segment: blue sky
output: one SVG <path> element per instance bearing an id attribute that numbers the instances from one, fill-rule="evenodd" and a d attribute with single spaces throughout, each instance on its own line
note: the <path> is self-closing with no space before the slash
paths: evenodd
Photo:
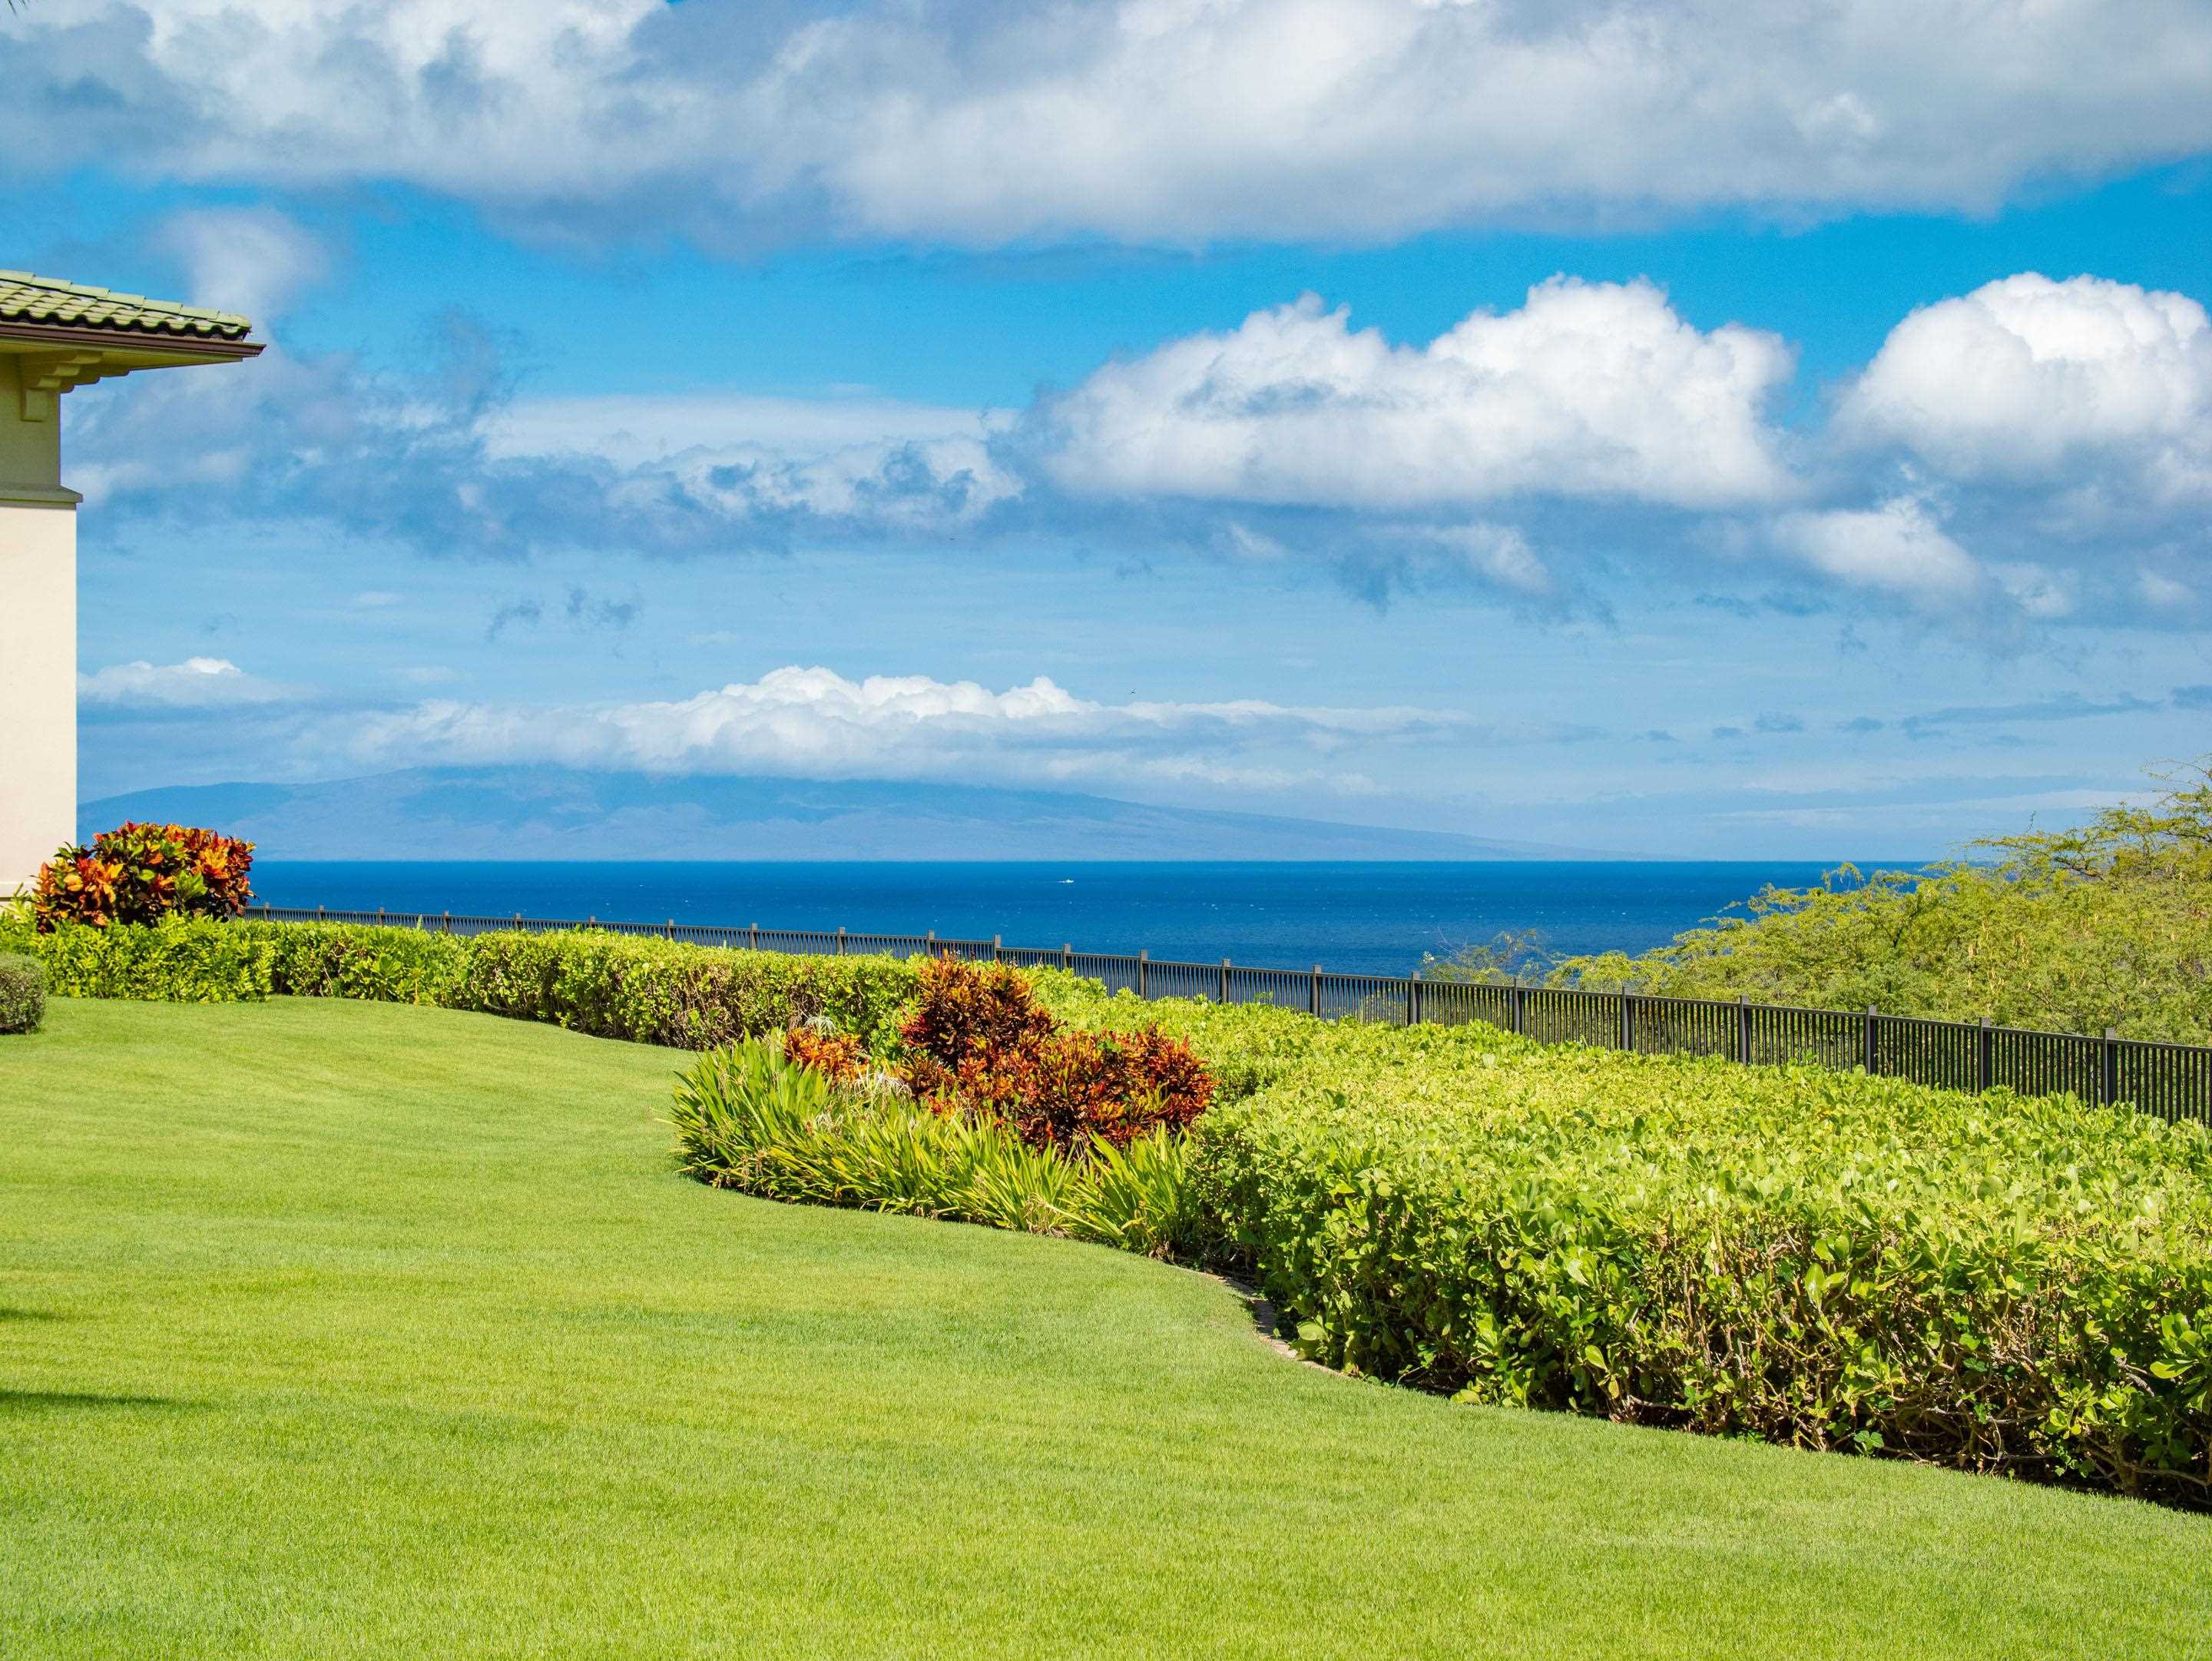
<path id="1" fill-rule="evenodd" d="M 250 311 L 273 347 L 242 368 L 139 377 L 70 395 L 67 465 L 82 490 L 84 794 L 180 782 L 343 776 L 423 761 L 997 782 L 1697 856 L 1916 856 L 2138 789 L 2145 764 L 2211 751 L 2212 12 L 2193 4 L 1419 5 L 1407 0 L 1137 0 L 1073 9 L 562 1 L 525 11 L 419 0 L 371 10 L 288 0 L 161 8 L 45 0 L 0 25 L 0 70 L 30 92 L 0 118 L 6 265 Z"/>

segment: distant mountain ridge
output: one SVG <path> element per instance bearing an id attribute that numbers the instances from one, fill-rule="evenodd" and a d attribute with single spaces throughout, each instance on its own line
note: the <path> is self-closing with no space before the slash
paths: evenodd
<path id="1" fill-rule="evenodd" d="M 821 782 L 759 777 L 678 778 L 542 768 L 422 768 L 362 778 L 306 784 L 246 782 L 154 788 L 85 802 L 78 809 L 81 838 L 131 818 L 205 824 L 255 842 L 264 859 L 653 860 L 1460 860 L 1620 858 L 1613 853 L 1270 815 L 1149 806 L 1082 794 L 889 782 Z"/>

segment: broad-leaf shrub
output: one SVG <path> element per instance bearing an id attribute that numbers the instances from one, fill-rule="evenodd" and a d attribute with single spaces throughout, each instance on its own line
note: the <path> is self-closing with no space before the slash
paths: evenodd
<path id="1" fill-rule="evenodd" d="M 36 1030 L 43 1019 L 46 985 L 46 970 L 38 959 L 21 953 L 0 951 L 0 1034 L 21 1034 Z"/>
<path id="2" fill-rule="evenodd" d="M 54 995 L 222 1002 L 289 995 L 434 1004 L 550 1022 L 599 1035 L 687 1048 L 704 1048 L 826 1017 L 835 1027 L 884 1048 L 895 1042 L 897 1013 L 915 983 L 911 964 L 884 958 L 805 958 L 711 948 L 586 931 L 459 937 L 389 926 L 168 920 L 158 927 L 68 925 L 39 934 L 21 910 L 0 913 L 0 949 L 29 952 L 49 965 Z"/>
<path id="3" fill-rule="evenodd" d="M 1231 1086 L 1188 1137 L 1215 1260 L 1258 1279 L 1305 1353 L 1328 1364 L 1482 1400 L 1570 1409 L 1616 1419 L 2086 1482 L 2199 1505 L 2212 1498 L 2212 1133 L 2130 1111 L 1994 1093 L 1977 1098 L 1863 1075 L 1540 1045 L 1484 1026 L 1393 1028 L 1318 1022 L 1279 1010 L 1127 1001 L 1052 974 L 1036 978 L 1061 1019 L 1106 1025 L 1140 1012 L 1189 1040 Z"/>
<path id="4" fill-rule="evenodd" d="M 1099 1137 L 1079 1158 L 1059 1147 L 1035 1146 L 992 1116 L 936 1111 L 902 1090 L 836 1081 L 790 1053 L 793 1033 L 748 1041 L 702 1056 L 679 1075 L 673 1112 L 682 1165 L 700 1179 L 764 1197 L 905 1213 L 1096 1241 L 1150 1255 L 1181 1254 L 1193 1233 L 1194 1197 L 1181 1142 L 1161 1129 L 1117 1147 Z"/>
<path id="5" fill-rule="evenodd" d="M 903 960 L 876 957 L 814 958 L 719 949 L 595 931 L 564 931 L 543 934 L 504 933 L 478 936 L 470 941 L 464 977 L 452 1000 L 457 1006 L 512 1017 L 549 1021 L 596 1035 L 702 1050 L 823 1018 L 869 1046 L 890 1042 L 898 1009 L 915 987 L 915 970 Z"/>
<path id="6" fill-rule="evenodd" d="M 341 924 L 244 922 L 231 927 L 256 934 L 268 941 L 271 952 L 271 992 L 280 995 L 331 997 L 433 1005 L 452 1003 L 463 978 L 471 944 L 466 940 L 405 928 Z"/>
<path id="7" fill-rule="evenodd" d="M 1191 1048 L 1149 1025 L 1128 1032 L 1061 1031 L 1051 1014 L 1036 1003 L 1028 979 L 1005 966 L 980 967 L 942 958 L 921 966 L 914 1005 L 901 1029 L 903 1076 L 915 1096 L 945 1107 L 1002 1120 L 1032 1147 L 1084 1149 L 1094 1139 L 1118 1147 L 1157 1131 L 1180 1131 L 1206 1108 L 1214 1084 Z"/>
<path id="8" fill-rule="evenodd" d="M 64 845 L 38 874 L 31 894 L 37 926 L 43 930 L 72 923 L 95 927 L 153 922 L 169 916 L 220 918 L 237 916 L 252 897 L 248 878 L 254 845 L 206 829 L 128 821 L 94 837 L 90 846 Z"/>
<path id="9" fill-rule="evenodd" d="M 40 934 L 0 926 L 0 945 L 35 954 L 47 970 L 50 995 L 56 996 L 207 1003 L 258 1001 L 271 994 L 274 946 L 264 928 L 172 916 L 155 925 L 106 927 L 65 922 Z"/>
<path id="10" fill-rule="evenodd" d="M 834 1082 L 848 1083 L 858 1080 L 867 1068 L 868 1056 L 860 1040 L 852 1035 L 836 1032 L 819 1019 L 814 1023 L 794 1027 L 783 1035 L 784 1055 L 793 1065 L 807 1068 Z"/>

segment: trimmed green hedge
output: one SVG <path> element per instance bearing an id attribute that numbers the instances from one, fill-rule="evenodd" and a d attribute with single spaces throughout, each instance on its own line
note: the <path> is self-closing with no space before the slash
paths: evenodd
<path id="1" fill-rule="evenodd" d="M 580 931 L 534 934 L 503 932 L 471 940 L 459 989 L 453 1000 L 458 1007 L 557 1024 L 599 1035 L 696 1050 L 777 1031 L 822 1015 L 875 1049 L 895 1036 L 896 1010 L 915 988 L 915 969 L 905 960 L 879 957 L 816 958 L 696 946 L 647 937 Z"/>
<path id="2" fill-rule="evenodd" d="M 204 919 L 185 920 L 173 916 L 156 924 L 100 927 L 65 923 L 47 933 L 35 933 L 20 918 L 0 919 L 0 948 L 34 956 L 46 966 L 51 995 L 161 1001 L 225 1002 L 259 1001 L 271 994 L 274 946 L 265 930 Z"/>
<path id="3" fill-rule="evenodd" d="M 594 931 L 453 936 L 386 926 L 170 920 L 155 926 L 64 927 L 39 934 L 19 919 L 0 919 L 0 950 L 20 951 L 45 963 L 54 995 L 186 1001 L 244 1001 L 274 995 L 327 996 L 438 1005 L 556 1024 L 596 1035 L 695 1050 L 775 1032 L 823 1014 L 876 1048 L 895 1037 L 896 1011 L 915 988 L 915 969 L 904 961 L 882 958 L 814 958 L 711 948 Z"/>
<path id="4" fill-rule="evenodd" d="M 1189 1151 L 1216 1260 L 1259 1281 L 1304 1353 L 1329 1365 L 1474 1398 L 2083 1482 L 2203 1506 L 2212 1493 L 2212 1134 L 2129 1110 L 1994 1093 L 1977 1098 L 1863 1075 L 1542 1046 L 1490 1028 L 1364 1028 L 1262 1008 L 1143 1003 L 1049 973 L 1038 978 L 1061 1019 L 1107 1026 L 1152 1019 L 1188 1039 L 1223 1079 L 1226 1099 L 1194 1124 Z"/>

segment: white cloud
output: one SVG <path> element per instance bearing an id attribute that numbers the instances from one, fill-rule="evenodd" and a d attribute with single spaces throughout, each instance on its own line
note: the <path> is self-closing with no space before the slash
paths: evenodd
<path id="1" fill-rule="evenodd" d="M 247 673 L 229 660 L 196 655 L 176 664 L 158 666 L 143 660 L 111 666 L 78 678 L 78 700 L 81 707 L 121 710 L 146 710 L 221 708 L 282 702 L 293 695 L 284 687 Z"/>
<path id="2" fill-rule="evenodd" d="M 264 326 L 282 313 L 295 294 L 324 278 L 330 265 L 323 246 L 302 228 L 281 212 L 264 208 L 190 209 L 171 215 L 154 230 L 153 242 L 185 266 L 191 303 L 242 313 Z"/>
<path id="3" fill-rule="evenodd" d="M 1531 289 L 1523 308 L 1502 314 L 1477 311 L 1424 347 L 1391 346 L 1376 330 L 1352 331 L 1346 309 L 1327 312 L 1317 297 L 1252 315 L 1232 333 L 1190 336 L 1102 368 L 1040 411 L 1049 436 L 1042 465 L 1062 487 L 1085 497 L 1146 496 L 1398 510 L 1433 508 L 1529 495 L 1627 499 L 1686 508 L 1773 501 L 1791 488 L 1761 417 L 1764 401 L 1790 374 L 1791 352 L 1778 337 L 1732 324 L 1703 333 L 1680 319 L 1651 283 L 1594 284 L 1561 277 Z"/>
<path id="4" fill-rule="evenodd" d="M 1859 441 L 1904 446 L 1952 477 L 2057 486 L 2090 472 L 2106 485 L 2124 482 L 2172 501 L 2212 494 L 2212 326 L 2202 305 L 2188 296 L 2087 276 L 2060 282 L 2024 272 L 1917 311 L 1898 326 L 1846 396 L 1838 416 L 1844 435 Z"/>
<path id="5" fill-rule="evenodd" d="M 866 394 L 808 399 L 728 393 L 630 394 L 519 399 L 486 423 L 486 452 L 495 459 L 588 452 L 626 466 L 661 462 L 694 450 L 772 452 L 786 456 L 957 440 L 979 443 L 1009 423 L 1006 413 L 915 404 Z"/>
<path id="6" fill-rule="evenodd" d="M 1887 591 L 1929 605 L 1954 604 L 1975 595 L 1984 578 L 1972 557 L 1947 533 L 1923 502 L 1899 496 L 1871 509 L 1794 513 L 1778 517 L 1771 529 L 1772 540 L 1783 552 L 1845 584 Z"/>
<path id="7" fill-rule="evenodd" d="M 1294 782 L 1358 793 L 1362 778 L 1329 759 L 1352 746 L 1420 743 L 1443 737 L 1488 745 L 1552 741 L 1568 736 L 1552 725 L 1497 727 L 1449 712 L 1408 708 L 1290 707 L 1255 700 L 1103 703 L 1079 697 L 1043 676 L 997 692 L 972 681 L 945 682 L 919 676 L 848 678 L 826 668 L 792 666 L 684 699 L 570 708 L 503 706 L 441 700 L 333 727 L 314 737 L 315 745 L 340 745 L 362 763 L 481 764 L 526 762 L 675 774 L 766 775 L 828 778 L 985 778 L 1041 783 L 1140 780 L 1278 788 Z"/>
<path id="8" fill-rule="evenodd" d="M 1581 0 L 1551 6 L 1375 0 L 1138 0 L 1042 9 L 1006 0 L 869 0 L 848 7 L 665 5 L 661 0 L 552 0 L 493 8 L 475 0 L 170 0 L 157 8 L 101 0 L 42 0 L 10 23 L 13 95 L 0 109 L 0 167 L 58 171 L 95 154 L 136 174 L 191 180 L 313 185 L 392 179 L 579 228 L 591 209 L 610 234 L 647 226 L 738 237 L 748 229 L 990 244 L 1065 233 L 1152 240 L 1398 236 L 1431 228 L 1544 216 L 1608 217 L 1746 206 L 1782 211 L 1989 207 L 2027 180 L 2108 173 L 2199 152 L 2212 140 L 2212 15 L 2187 0 L 1852 0 L 1747 7 L 1717 0 Z"/>

